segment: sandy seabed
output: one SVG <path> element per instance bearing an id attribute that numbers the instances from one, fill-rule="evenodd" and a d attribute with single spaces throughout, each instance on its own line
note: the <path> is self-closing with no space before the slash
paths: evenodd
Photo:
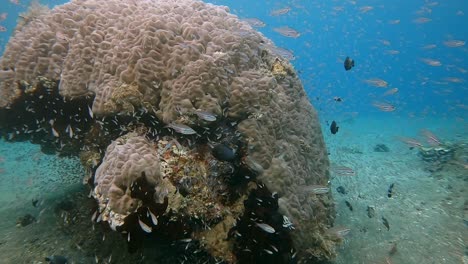
<path id="1" fill-rule="evenodd" d="M 468 143 L 468 125 L 462 121 L 394 118 L 356 118 L 338 122 L 340 129 L 336 135 L 331 135 L 327 126 L 323 128 L 332 164 L 350 167 L 357 173 L 353 176 L 340 176 L 332 173 L 331 186 L 337 209 L 336 225 L 349 227 L 351 230 L 338 250 L 337 264 L 428 264 L 432 263 L 467 264 L 468 213 L 468 171 L 460 165 L 446 165 L 442 171 L 429 172 L 426 165 L 418 155 L 416 149 L 411 150 L 396 137 L 419 137 L 420 129 L 429 129 L 443 141 Z M 170 251 L 162 245 L 151 245 L 134 255 L 127 255 L 125 241 L 117 233 L 104 230 L 98 226 L 93 227 L 91 220 L 93 201 L 87 196 L 90 189 L 82 184 L 84 173 L 77 158 L 69 158 L 43 154 L 39 146 L 24 142 L 11 143 L 0 140 L 0 249 L 1 263 L 45 263 L 44 257 L 52 254 L 68 256 L 69 263 L 150 263 L 163 263 L 161 255 Z M 37 221 L 24 227 L 17 227 L 17 219 L 30 213 Z M 390 152 L 374 152 L 375 144 L 386 144 Z M 375 208 L 375 215 L 370 219 L 367 210 L 368 206 Z M 387 197 L 387 190 L 393 182 L 394 188 L 392 197 Z M 346 195 L 336 191 L 340 185 L 346 190 Z M 389 222 L 389 230 L 382 222 L 382 216 Z M 181 262 L 180 258 L 175 257 L 167 263 Z M 389 253 L 396 244 L 396 253 Z M 165 250 L 150 250 L 152 246 Z M 37 199 L 36 207 L 31 203 Z M 352 206 L 352 212 L 346 202 Z"/>

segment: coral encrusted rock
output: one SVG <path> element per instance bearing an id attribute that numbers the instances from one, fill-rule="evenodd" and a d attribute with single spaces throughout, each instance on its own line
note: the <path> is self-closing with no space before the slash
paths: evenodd
<path id="1" fill-rule="evenodd" d="M 0 61 L 0 126 L 2 135 L 11 140 L 26 138 L 62 153 L 80 155 L 88 172 L 93 194 L 99 206 L 92 220 L 105 223 L 125 236 L 128 241 L 142 241 L 152 235 L 169 240 L 192 239 L 213 256 L 232 262 L 251 263 L 329 260 L 335 256 L 334 241 L 326 233 L 333 226 L 334 206 L 329 187 L 329 162 L 318 118 L 292 65 L 280 57 L 273 43 L 223 7 L 192 0 L 138 0 L 132 1 L 110 0 L 74 0 L 49 10 L 29 11 L 10 40 Z"/>

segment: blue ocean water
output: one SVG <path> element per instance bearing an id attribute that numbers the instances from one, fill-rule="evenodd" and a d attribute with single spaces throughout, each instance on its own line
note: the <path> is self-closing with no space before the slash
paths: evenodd
<path id="1" fill-rule="evenodd" d="M 293 52 L 295 58 L 292 62 L 313 105 L 317 109 L 332 165 L 350 167 L 357 173 L 355 178 L 332 176 L 332 187 L 337 209 L 336 223 L 351 227 L 351 232 L 341 247 L 335 263 L 351 264 L 358 263 L 446 263 L 450 264 L 467 263 L 468 241 L 467 219 L 468 161 L 464 155 L 446 171 L 433 173 L 427 169 L 414 149 L 409 149 L 402 138 L 415 138 L 427 146 L 421 131 L 429 130 L 443 141 L 458 144 L 465 149 L 468 139 L 468 44 L 468 1 L 455 0 L 437 1 L 412 0 L 324 1 L 299 0 L 277 1 L 218 0 L 208 2 L 229 7 L 231 11 L 242 19 L 257 18 L 266 24 L 256 29 L 278 45 Z M 47 173 L 48 164 L 78 164 L 79 161 L 50 156 L 42 157 L 37 146 L 26 143 L 13 147 L 2 140 L 0 150 L 0 172 L 3 196 L 0 201 L 10 204 L 2 212 L 8 212 L 8 221 L 0 225 L 6 238 L 0 241 L 0 252 L 15 254 L 2 248 L 5 241 L 14 240 L 14 229 L 9 228 L 18 216 L 12 213 L 16 207 L 22 213 L 22 207 L 38 197 L 33 192 L 26 195 L 23 188 L 41 182 L 39 175 L 50 174 L 53 184 L 43 184 L 47 194 L 39 198 L 43 200 L 52 199 L 54 190 L 62 190 L 59 184 L 72 188 L 81 181 L 78 176 L 67 184 L 61 182 L 60 172 Z M 30 1 L 21 1 L 17 4 L 7 0 L 1 0 L 0 14 L 5 13 L 6 17 L 0 24 L 6 31 L 0 33 L 0 54 L 15 27 L 18 15 L 26 10 Z M 299 37 L 285 37 L 274 30 L 285 25 L 299 32 Z M 343 63 L 347 55 L 355 61 L 355 67 L 348 71 L 344 70 Z M 376 144 L 384 144 L 391 149 L 388 153 L 374 152 Z M 388 199 L 387 190 L 391 183 L 397 184 L 395 197 Z M 331 134 L 329 127 L 332 120 L 336 121 L 340 128 L 337 134 Z M 377 210 L 377 218 L 369 218 L 366 213 L 369 206 Z M 70 253 L 72 249 L 67 247 L 55 253 L 74 255 L 78 259 L 79 253 Z M 45 1 L 40 2 L 51 7 L 66 1 Z M 23 153 L 33 157 L 30 161 L 12 154 L 12 148 L 17 155 Z M 390 222 L 390 233 L 381 222 L 382 216 Z M 274 11 L 289 8 L 284 15 L 271 15 Z M 393 245 L 398 245 L 397 254 L 387 254 Z M 378 105 L 392 106 L 392 111 L 383 111 Z M 339 185 L 347 189 L 347 194 L 336 192 Z M 354 210 L 350 211 L 345 201 L 352 203 Z M 21 251 L 21 243 L 17 241 L 16 248 Z M 26 166 L 20 170 L 15 170 L 15 166 Z M 374 83 L 380 81 L 382 88 Z M 95 261 L 88 256 L 87 261 Z M 44 166 L 37 167 L 38 162 Z"/>

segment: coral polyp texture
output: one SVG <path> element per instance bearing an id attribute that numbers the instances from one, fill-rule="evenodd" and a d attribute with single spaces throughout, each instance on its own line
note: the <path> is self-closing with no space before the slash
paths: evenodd
<path id="1" fill-rule="evenodd" d="M 334 210 L 332 197 L 328 191 L 329 163 L 318 119 L 291 64 L 275 53 L 276 48 L 272 42 L 230 13 L 228 8 L 190 0 L 168 1 L 163 0 L 107 1 L 77 0 L 51 9 L 35 6 L 23 18 L 10 40 L 0 61 L 0 131 L 7 140 L 29 139 L 42 146 L 43 151 L 65 155 L 78 155 L 89 173 L 86 177 L 98 206 L 92 218 L 123 234 L 132 252 L 147 239 L 156 236 L 170 241 L 184 239 L 198 241 L 201 248 L 216 258 L 231 262 L 302 262 L 332 259 L 335 254 L 334 245 L 340 241 L 327 230 L 333 226 Z"/>

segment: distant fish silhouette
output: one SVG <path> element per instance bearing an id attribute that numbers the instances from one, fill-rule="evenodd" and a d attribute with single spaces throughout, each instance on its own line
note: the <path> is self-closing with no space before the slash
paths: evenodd
<path id="1" fill-rule="evenodd" d="M 67 258 L 63 256 L 58 255 L 55 255 L 47 257 L 44 259 L 49 262 L 51 264 L 67 264 L 68 262 Z"/>
<path id="2" fill-rule="evenodd" d="M 339 127 L 338 127 L 336 122 L 334 121 L 333 120 L 330 126 L 330 130 L 332 134 L 336 134 L 338 131 Z"/>
<path id="3" fill-rule="evenodd" d="M 344 67 L 346 71 L 348 71 L 355 66 L 354 60 L 353 60 L 348 57 L 347 56 L 344 62 Z"/>

